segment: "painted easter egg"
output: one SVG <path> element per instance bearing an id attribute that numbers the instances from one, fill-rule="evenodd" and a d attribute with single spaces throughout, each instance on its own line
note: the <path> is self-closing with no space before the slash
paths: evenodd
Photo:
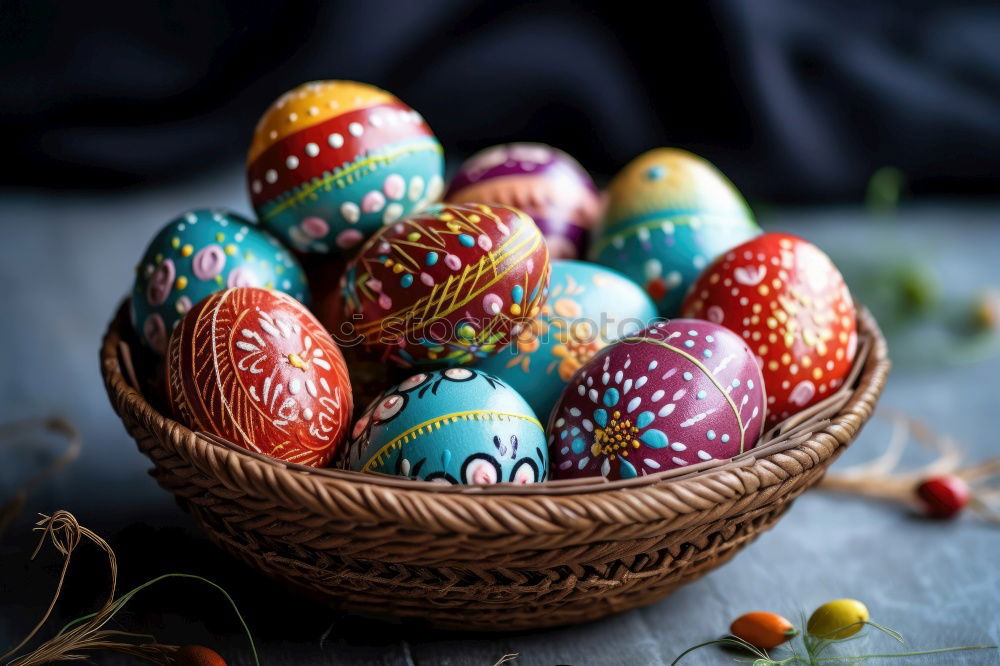
<path id="1" fill-rule="evenodd" d="M 213 433 L 249 450 L 290 462 L 319 467 L 327 463 L 347 436 L 352 410 L 352 394 L 347 370 L 340 350 L 312 314 L 300 303 L 282 292 L 245 287 L 216 292 L 194 306 L 171 335 L 166 356 L 168 402 L 176 419 L 192 429 Z"/>
<path id="2" fill-rule="evenodd" d="M 768 425 L 773 425 L 822 399 L 839 387 L 850 370 L 857 351 L 856 321 L 853 300 L 841 274 L 828 257 L 815 246 L 793 235 L 771 232 L 753 239 L 720 256 L 695 282 L 683 305 L 684 316 L 701 318 L 721 324 L 741 335 L 759 358 L 767 388 L 769 407 Z"/>
<path id="3" fill-rule="evenodd" d="M 756 446 L 766 409 L 764 383 L 754 355 L 740 337 L 721 326 L 706 321 L 678 319 L 659 323 L 603 349 L 571 380 L 552 413 L 547 431 L 555 474 L 560 479 L 603 475 L 609 479 L 625 479 L 709 461 L 728 459 Z"/>
<path id="4" fill-rule="evenodd" d="M 164 226 L 152 240 L 137 267 L 130 305 L 131 321 L 143 343 L 161 355 L 164 351 L 171 332 L 185 313 L 195 304 L 210 294 L 228 287 L 251 286 L 278 289 L 308 304 L 309 297 L 305 274 L 295 257 L 271 235 L 249 220 L 227 211 L 201 209 L 188 212 Z"/>
<path id="5" fill-rule="evenodd" d="M 385 227 L 368 240 L 348 266 L 342 281 L 343 321 L 351 323 L 360 345 L 372 356 L 406 367 L 417 365 L 466 365 L 496 353 L 537 316 L 546 299 L 550 268 L 547 248 L 539 229 L 525 213 L 505 206 L 477 204 L 473 205 L 439 205 Z"/>
<path id="6" fill-rule="evenodd" d="M 664 316 L 676 316 L 685 293 L 700 271 L 720 254 L 761 232 L 741 195 L 717 169 L 705 160 L 683 150 L 662 148 L 647 152 L 632 161 L 613 179 L 608 190 L 608 204 L 590 253 L 592 260 L 620 270 L 647 290 Z"/>
<path id="7" fill-rule="evenodd" d="M 512 343 L 497 354 L 480 362 L 476 367 L 504 380 L 522 395 L 541 418 L 547 418 L 569 379 L 599 351 L 615 340 L 635 333 L 652 324 L 657 315 L 655 305 L 640 287 L 617 272 L 591 263 L 568 260 L 556 260 L 551 263 L 551 275 L 548 299 L 542 308 L 539 317 L 521 330 Z"/>
<path id="8" fill-rule="evenodd" d="M 543 429 L 530 407 L 518 393 L 500 380 L 476 369 L 457 367 L 416 374 L 390 389 L 374 402 L 355 424 L 343 465 L 356 471 L 385 473 L 450 484 L 491 484 L 499 482 L 528 483 L 545 480 L 549 462 Z"/>
<path id="9" fill-rule="evenodd" d="M 439 199 L 443 189 L 443 159 L 441 146 L 421 116 L 393 95 L 371 85 L 348 81 L 319 81 L 301 85 L 278 98 L 259 120 L 249 151 L 247 177 L 252 203 L 261 221 L 297 250 L 325 253 L 354 247 L 377 229 Z"/>
<path id="10" fill-rule="evenodd" d="M 552 258 L 576 258 L 583 255 L 590 231 L 600 214 L 601 204 L 597 189 L 589 175 L 576 160 L 561 150 L 540 143 L 513 143 L 486 148 L 464 162 L 450 182 L 444 198 L 450 203 L 493 202 L 520 208 L 531 216 L 546 238 Z"/>

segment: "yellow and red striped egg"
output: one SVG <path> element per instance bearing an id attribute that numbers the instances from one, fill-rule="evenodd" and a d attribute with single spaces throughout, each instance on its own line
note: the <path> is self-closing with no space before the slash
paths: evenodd
<path id="1" fill-rule="evenodd" d="M 443 189 L 443 150 L 422 117 L 392 94 L 370 85 L 348 81 L 319 81 L 301 85 L 278 98 L 264 114 L 256 127 L 247 160 L 247 177 L 252 203 L 262 223 L 297 250 L 325 253 L 354 247 L 381 227 L 439 200 Z"/>

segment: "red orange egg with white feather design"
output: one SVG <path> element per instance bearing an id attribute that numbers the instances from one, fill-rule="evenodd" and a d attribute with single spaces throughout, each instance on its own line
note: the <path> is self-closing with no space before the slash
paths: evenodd
<path id="1" fill-rule="evenodd" d="M 215 434 L 249 450 L 299 464 L 324 467 L 343 442 L 352 412 L 352 393 L 343 355 L 328 333 L 302 304 L 281 292 L 255 288 L 232 288 L 211 295 L 191 308 L 171 335 L 166 355 L 168 402 L 175 417 L 192 429 Z"/>

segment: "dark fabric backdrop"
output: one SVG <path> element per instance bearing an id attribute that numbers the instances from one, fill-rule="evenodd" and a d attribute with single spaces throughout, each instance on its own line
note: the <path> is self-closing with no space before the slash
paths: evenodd
<path id="1" fill-rule="evenodd" d="M 602 180 L 644 149 L 677 144 L 705 155 L 730 175 L 750 198 L 777 201 L 822 201 L 860 198 L 871 173 L 884 164 L 902 169 L 914 194 L 996 194 L 1000 180 L 1000 4 L 962 0 L 718 0 L 714 2 L 472 3 L 449 0 L 369 0 L 347 3 L 144 0 L 126 2 L 0 1 L 0 119 L 4 128 L 4 185 L 55 188 L 118 187 L 187 177 L 214 167 L 230 167 L 243 156 L 256 118 L 275 96 L 305 79 L 346 78 L 375 83 L 398 95 L 425 115 L 455 161 L 486 145 L 509 140 L 541 140 L 569 150 Z"/>

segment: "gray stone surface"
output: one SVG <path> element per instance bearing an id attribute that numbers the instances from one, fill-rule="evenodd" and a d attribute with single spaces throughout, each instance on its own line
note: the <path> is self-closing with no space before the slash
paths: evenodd
<path id="1" fill-rule="evenodd" d="M 98 373 L 97 346 L 105 325 L 130 284 L 133 267 L 154 230 L 177 212 L 200 205 L 227 206 L 246 212 L 242 180 L 236 169 L 202 182 L 153 191 L 110 195 L 5 194 L 0 200 L 0 283 L 4 292 L 0 336 L 0 423 L 28 416 L 64 415 L 80 426 L 86 445 L 79 461 L 31 497 L 24 513 L 0 538 L 0 653 L 15 642 L 43 611 L 54 582 L 57 560 L 49 551 L 29 565 L 31 515 L 64 507 L 114 542 L 122 565 L 122 590 L 165 571 L 195 571 L 225 584 L 255 629 L 264 664 L 492 664 L 506 653 L 520 653 L 516 664 L 668 664 L 686 646 L 723 634 L 733 616 L 752 609 L 770 609 L 794 618 L 828 599 L 847 596 L 865 600 L 875 619 L 904 633 L 911 649 L 1000 642 L 998 530 L 970 517 L 944 524 L 924 520 L 894 506 L 816 492 L 806 493 L 780 523 L 726 566 L 655 605 L 582 626 L 506 635 L 445 634 L 336 614 L 286 593 L 218 553 L 146 473 L 150 463 L 138 453 L 109 407 Z M 874 221 L 859 208 L 761 212 L 765 228 L 788 230 L 814 240 L 844 265 L 853 289 L 861 298 L 879 288 L 871 268 L 896 260 L 927 262 L 941 274 L 946 306 L 958 309 L 980 286 L 1000 283 L 1000 209 L 998 205 L 923 204 L 904 207 L 894 219 Z M 972 460 L 998 454 L 995 422 L 1000 411 L 1000 360 L 992 346 L 978 346 L 959 363 L 941 361 L 941 351 L 954 340 L 936 326 L 896 337 L 901 353 L 882 404 L 899 408 L 963 440 Z M 251 663 L 229 609 L 212 592 L 189 583 L 173 583 L 139 598 L 120 626 L 155 631 L 162 639 L 215 645 L 235 664 Z M 100 559 L 81 554 L 63 613 L 68 618 L 90 609 L 104 581 Z M 6 499 L 18 481 L 43 460 L 27 442 L 5 443 L 0 451 L 0 500 Z M 873 421 L 837 468 L 874 456 L 887 441 L 888 426 Z M 913 661 L 928 664 L 998 664 L 996 652 L 937 656 Z M 731 663 L 734 656 L 711 648 L 684 659 L 687 664 Z M 860 646 L 879 652 L 894 651 L 888 640 L 873 639 Z M 100 655 L 95 663 L 132 663 L 127 659 Z"/>

